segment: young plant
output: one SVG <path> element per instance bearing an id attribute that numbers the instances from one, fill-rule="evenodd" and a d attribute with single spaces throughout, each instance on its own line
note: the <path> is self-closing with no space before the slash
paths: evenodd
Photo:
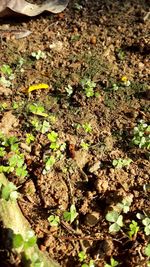
<path id="1" fill-rule="evenodd" d="M 41 105 L 37 103 L 33 103 L 35 104 L 29 104 L 28 107 L 27 107 L 30 112 L 36 115 L 43 116 L 44 117 L 48 117 L 48 114 L 45 113 L 45 108 Z"/>
<path id="2" fill-rule="evenodd" d="M 147 236 L 150 235 L 150 218 L 147 217 L 143 219 L 142 222 L 144 226 L 144 231 Z"/>
<path id="3" fill-rule="evenodd" d="M 18 196 L 19 195 L 17 191 L 17 187 L 11 182 L 10 181 L 7 185 L 3 185 L 1 182 L 0 184 L 1 198 L 7 201 L 11 199 L 12 200 L 16 200 Z"/>
<path id="4" fill-rule="evenodd" d="M 129 209 L 133 200 L 133 197 L 129 195 L 130 196 L 126 196 L 122 201 L 122 202 L 117 204 L 116 207 L 117 211 L 121 213 L 121 212 L 126 213 L 130 212 L 129 211 Z"/>
<path id="5" fill-rule="evenodd" d="M 83 251 L 81 251 L 78 253 L 79 261 L 82 262 L 85 260 L 86 260 L 87 256 L 85 252 Z"/>
<path id="6" fill-rule="evenodd" d="M 111 223 L 112 223 L 109 227 L 109 232 L 111 233 L 115 233 L 119 231 L 120 231 L 121 227 L 123 227 L 123 217 L 124 216 L 120 215 L 120 213 L 114 210 L 109 212 L 106 215 L 106 220 Z"/>
<path id="7" fill-rule="evenodd" d="M 43 123 L 40 122 L 38 118 L 33 118 L 31 121 L 31 125 L 37 130 L 35 131 L 42 132 L 40 133 L 44 134 L 49 131 L 50 127 L 50 125 L 48 121 L 44 120 Z"/>
<path id="8" fill-rule="evenodd" d="M 145 249 L 145 254 L 148 258 L 149 260 L 150 258 L 150 245 L 149 243 Z M 147 267 L 150 267 L 150 259 L 147 263 Z"/>
<path id="9" fill-rule="evenodd" d="M 82 148 L 82 149 L 87 150 L 88 150 L 89 146 L 89 144 L 85 142 L 82 141 L 80 145 Z"/>
<path id="10" fill-rule="evenodd" d="M 71 223 L 75 220 L 78 215 L 78 213 L 77 213 L 75 205 L 72 204 L 70 208 L 70 209 L 69 213 L 68 211 L 65 211 L 63 215 L 64 219 L 65 220 Z"/>
<path id="11" fill-rule="evenodd" d="M 117 159 L 113 160 L 112 164 L 115 168 L 120 169 L 124 167 L 129 166 L 132 161 L 130 158 L 126 159 L 118 158 L 120 159 Z"/>
<path id="12" fill-rule="evenodd" d="M 0 157 L 4 157 L 6 154 L 5 148 L 4 147 L 0 147 Z"/>
<path id="13" fill-rule="evenodd" d="M 89 79 L 86 78 L 81 80 L 81 85 L 83 89 L 84 90 L 87 97 L 90 98 L 88 97 L 93 97 L 95 95 L 94 90 L 95 86 L 96 88 L 96 83 L 95 83 Z"/>
<path id="14" fill-rule="evenodd" d="M 51 132 L 47 134 L 47 136 L 49 140 L 51 143 L 55 143 L 57 141 L 58 137 L 58 133 L 54 131 L 51 131 Z"/>
<path id="15" fill-rule="evenodd" d="M 16 154 L 12 155 L 8 160 L 10 168 L 11 166 L 15 171 L 17 176 L 22 177 L 20 178 L 25 178 L 23 177 L 27 176 L 28 173 L 26 169 L 26 165 L 24 163 L 24 155 L 22 154 Z"/>
<path id="16" fill-rule="evenodd" d="M 36 60 L 43 59 L 47 58 L 46 57 L 46 56 L 45 52 L 44 52 L 40 50 L 36 51 L 38 52 L 32 52 L 31 56 L 32 54 L 32 57 L 36 58 Z"/>
<path id="17" fill-rule="evenodd" d="M 44 170 L 43 169 L 43 174 L 44 174 L 48 173 L 55 163 L 56 161 L 55 157 L 52 155 L 46 159 L 46 162 Z"/>
<path id="18" fill-rule="evenodd" d="M 10 87 L 12 84 L 12 82 L 11 82 L 14 78 L 14 76 L 12 72 L 12 70 L 9 65 L 5 64 L 0 68 L 0 70 L 2 73 L 2 77 L 0 79 L 0 84 L 1 84 L 6 87 Z"/>
<path id="19" fill-rule="evenodd" d="M 0 69 L 3 74 L 9 76 L 7 77 L 11 76 L 12 72 L 12 70 L 9 65 L 5 64 L 0 68 Z"/>
<path id="20" fill-rule="evenodd" d="M 146 214 L 144 215 L 140 213 L 137 213 L 136 216 L 139 220 L 142 220 L 142 224 L 144 225 L 144 231 L 147 236 L 150 235 L 150 219 Z"/>
<path id="21" fill-rule="evenodd" d="M 92 127 L 90 123 L 84 123 L 82 126 L 86 133 L 91 133 L 92 131 Z"/>
<path id="22" fill-rule="evenodd" d="M 50 215 L 48 218 L 48 220 L 50 224 L 50 226 L 58 226 L 60 222 L 60 220 L 59 216 L 54 215 Z"/>
<path id="23" fill-rule="evenodd" d="M 136 221 L 132 220 L 132 221 L 129 226 L 130 230 L 128 231 L 128 235 L 131 240 L 134 239 L 136 239 L 137 234 L 139 230 L 139 227 Z"/>
<path id="24" fill-rule="evenodd" d="M 69 98 L 72 94 L 73 92 L 73 89 L 71 85 L 67 85 L 69 86 L 65 87 L 66 92 Z"/>
<path id="25" fill-rule="evenodd" d="M 148 257 L 150 257 L 150 244 L 148 244 L 145 249 L 145 255 Z"/>
<path id="26" fill-rule="evenodd" d="M 54 131 L 51 131 L 47 136 L 50 142 L 51 142 L 50 147 L 52 150 L 57 150 L 60 146 L 58 142 L 58 133 Z"/>
<path id="27" fill-rule="evenodd" d="M 113 259 L 113 257 L 111 257 L 110 262 L 110 264 L 107 264 L 107 263 L 103 266 L 106 267 L 115 267 L 119 265 L 119 262 Z"/>
<path id="28" fill-rule="evenodd" d="M 142 119 L 139 124 L 135 127 L 134 128 L 133 132 L 134 136 L 132 140 L 132 143 L 135 145 L 139 146 L 139 148 L 145 148 L 149 150 L 150 148 L 150 125 L 146 124 Z"/>
<path id="29" fill-rule="evenodd" d="M 25 250 L 35 245 L 37 240 L 37 239 L 33 231 L 31 230 L 27 232 L 25 238 L 22 238 L 24 237 L 20 234 L 14 234 L 13 237 L 13 247 L 16 248 L 20 248 L 21 250 Z"/>
<path id="30" fill-rule="evenodd" d="M 26 135 L 26 141 L 27 145 L 30 145 L 32 141 L 33 142 L 35 139 L 36 138 L 32 135 L 34 134 L 28 133 Z"/>

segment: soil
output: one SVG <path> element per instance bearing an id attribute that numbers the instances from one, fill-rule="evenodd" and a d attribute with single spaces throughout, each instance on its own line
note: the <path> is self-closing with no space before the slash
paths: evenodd
<path id="1" fill-rule="evenodd" d="M 21 180 L 13 174 L 6 176 L 17 185 L 20 193 L 19 204 L 24 215 L 30 223 L 38 238 L 38 244 L 41 250 L 46 251 L 64 267 L 82 266 L 77 254 L 82 250 L 86 252 L 87 257 L 84 262 L 89 263 L 93 258 L 95 266 L 101 267 L 110 262 L 111 256 L 119 262 L 119 266 L 147 267 L 148 259 L 144 252 L 149 240 L 149 235 L 145 234 L 143 225 L 136 215 L 139 213 L 148 215 L 150 211 L 149 189 L 143 190 L 149 186 L 150 171 L 149 152 L 146 148 L 140 148 L 132 143 L 134 126 L 135 128 L 141 119 L 148 124 L 150 120 L 150 89 L 149 80 L 150 70 L 149 65 L 150 43 L 150 36 L 149 3 L 145 0 L 118 1 L 107 0 L 87 1 L 71 1 L 64 12 L 56 15 L 46 13 L 34 18 L 13 18 L 13 22 L 2 19 L 0 29 L 19 30 L 24 29 L 32 32 L 28 37 L 17 40 L 13 34 L 2 36 L 0 54 L 1 61 L 0 65 L 6 64 L 11 67 L 14 77 L 9 88 L 4 86 L 0 87 L 1 110 L 0 117 L 1 130 L 8 136 L 14 135 L 19 139 L 21 152 L 24 154 L 28 172 L 28 176 Z M 132 202 L 128 213 L 123 213 L 123 228 L 115 234 L 111 234 L 109 230 L 110 223 L 106 219 L 106 215 L 110 209 L 128 197 L 132 197 Z M 66 144 L 66 148 L 58 155 L 58 150 L 52 151 L 47 135 L 34 127 L 31 121 L 36 117 L 40 122 L 49 121 L 50 127 L 49 132 L 54 131 L 58 133 L 60 144 Z M 0 248 L 0 266 L 22 266 L 18 258 L 1 243 Z M 81 84 L 81 79 L 89 79 L 95 82 L 96 86 L 94 89 L 95 95 L 88 97 Z M 34 115 L 27 108 L 30 103 L 42 104 L 48 117 Z M 73 203 L 78 213 L 77 217 L 72 223 L 66 222 L 63 216 L 64 211 L 68 211 Z M 43 172 L 46 158 L 52 155 L 57 156 L 57 160 L 47 173 Z M 133 161 L 127 166 L 120 168 L 115 168 L 112 163 L 114 159 L 125 159 L 129 158 Z M 130 238 L 128 236 L 129 226 L 134 219 L 140 227 L 138 233 Z M 48 89 L 41 89 L 26 93 L 30 85 L 42 83 L 50 85 Z M 48 219 L 49 215 L 58 215 L 61 223 L 57 226 L 50 226 Z M 32 133 L 36 139 L 30 145 L 26 145 L 26 133 Z M 38 59 L 32 56 L 32 52 L 43 51 L 46 57 Z M 87 124 L 91 125 L 91 131 L 86 129 Z M 81 146 L 83 142 L 87 145 L 85 149 Z"/>

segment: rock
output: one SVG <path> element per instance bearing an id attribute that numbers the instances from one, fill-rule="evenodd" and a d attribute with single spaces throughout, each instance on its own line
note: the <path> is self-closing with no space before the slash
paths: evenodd
<path id="1" fill-rule="evenodd" d="M 96 225 L 98 223 L 99 219 L 99 213 L 94 211 L 94 212 L 86 214 L 85 219 L 85 224 L 88 226 L 92 227 Z"/>
<path id="2" fill-rule="evenodd" d="M 21 14 L 29 16 L 35 16 L 45 11 L 48 11 L 53 13 L 57 13 L 61 12 L 65 9 L 67 5 L 69 0 L 50 0 L 44 1 L 44 3 L 39 5 L 38 3 L 37 5 L 37 1 L 33 1 L 17 0 L 0 0 L 0 17 L 11 15 L 11 12 L 15 12 Z"/>
<path id="3" fill-rule="evenodd" d="M 94 173 L 100 168 L 100 161 L 96 161 L 89 169 L 89 172 Z"/>

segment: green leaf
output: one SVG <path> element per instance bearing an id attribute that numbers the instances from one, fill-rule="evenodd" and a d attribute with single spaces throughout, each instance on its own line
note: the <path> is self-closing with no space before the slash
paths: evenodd
<path id="1" fill-rule="evenodd" d="M 24 247 L 26 249 L 27 249 L 34 246 L 35 245 L 37 240 L 36 236 L 34 236 L 30 238 L 26 241 L 25 240 Z"/>
<path id="2" fill-rule="evenodd" d="M 50 125 L 48 121 L 44 120 L 44 122 L 43 122 L 41 130 L 42 134 L 44 134 L 49 131 Z"/>
<path id="3" fill-rule="evenodd" d="M 54 142 L 50 144 L 50 148 L 55 151 L 56 150 L 59 148 L 59 144 L 55 142 Z"/>
<path id="4" fill-rule="evenodd" d="M 113 223 L 109 228 L 109 232 L 111 233 L 115 233 L 119 231 L 120 230 L 120 226 L 116 223 Z"/>
<path id="5" fill-rule="evenodd" d="M 121 228 L 123 225 L 123 216 L 121 215 L 120 214 L 116 222 Z"/>
<path id="6" fill-rule="evenodd" d="M 26 166 L 24 165 L 25 166 L 16 168 L 16 175 L 19 177 L 23 178 L 27 176 L 28 174 L 27 169 L 26 171 Z"/>
<path id="7" fill-rule="evenodd" d="M 59 216 L 51 215 L 48 217 L 48 220 L 51 226 L 58 226 L 60 222 L 60 220 Z"/>
<path id="8" fill-rule="evenodd" d="M 150 225 L 150 218 L 146 217 L 146 218 L 142 220 L 143 225 L 147 226 Z"/>
<path id="9" fill-rule="evenodd" d="M 145 255 L 149 257 L 150 257 L 150 245 L 149 243 L 145 249 Z"/>
<path id="10" fill-rule="evenodd" d="M 3 72 L 3 74 L 10 76 L 12 74 L 12 70 L 9 65 L 5 64 L 3 64 L 3 66 L 1 68 L 1 72 Z"/>
<path id="11" fill-rule="evenodd" d="M 9 200 L 12 192 L 17 190 L 17 187 L 11 182 L 9 182 L 6 186 L 2 186 L 2 190 L 1 194 L 2 198 L 6 200 L 7 202 Z"/>
<path id="12" fill-rule="evenodd" d="M 4 147 L 0 147 L 0 157 L 4 157 L 6 154 L 5 148 Z"/>
<path id="13" fill-rule="evenodd" d="M 77 211 L 76 213 L 76 209 L 75 205 L 71 205 L 70 210 L 70 212 L 66 211 L 65 211 L 63 215 L 65 220 L 67 221 L 71 221 L 69 222 L 72 223 L 78 215 Z"/>
<path id="14" fill-rule="evenodd" d="M 58 137 L 58 133 L 54 131 L 50 131 L 52 132 L 48 133 L 47 138 L 48 136 L 49 141 L 53 143 L 56 143 Z"/>
<path id="15" fill-rule="evenodd" d="M 139 230 L 139 227 L 136 221 L 132 220 L 132 222 L 129 226 L 130 230 L 128 233 L 130 239 L 135 235 L 136 235 Z"/>
<path id="16" fill-rule="evenodd" d="M 117 222 L 119 215 L 119 213 L 118 212 L 113 210 L 113 211 L 108 212 L 106 215 L 106 220 L 110 222 Z"/>
<path id="17" fill-rule="evenodd" d="M 50 157 L 46 162 L 45 168 L 48 172 L 51 168 L 55 163 L 55 161 L 56 161 L 54 156 L 50 156 Z"/>
<path id="18" fill-rule="evenodd" d="M 23 246 L 24 242 L 23 238 L 21 234 L 15 234 L 13 237 L 13 248 L 15 248 L 15 249 Z"/>
<path id="19" fill-rule="evenodd" d="M 78 253 L 79 260 L 80 262 L 84 261 L 87 257 L 86 253 L 83 251 L 82 251 Z"/>

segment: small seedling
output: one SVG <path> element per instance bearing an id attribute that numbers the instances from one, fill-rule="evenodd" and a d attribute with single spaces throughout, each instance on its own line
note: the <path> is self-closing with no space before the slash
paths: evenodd
<path id="1" fill-rule="evenodd" d="M 67 85 L 69 86 L 65 87 L 66 92 L 67 92 L 68 97 L 70 97 L 72 95 L 73 91 L 73 89 L 71 85 Z"/>
<path id="2" fill-rule="evenodd" d="M 0 147 L 0 157 L 4 157 L 6 154 L 5 148 L 4 147 Z"/>
<path id="3" fill-rule="evenodd" d="M 86 133 L 91 133 L 92 131 L 92 127 L 90 123 L 84 123 L 82 126 Z"/>
<path id="4" fill-rule="evenodd" d="M 35 103 L 33 104 L 29 104 L 28 106 L 28 110 L 32 113 L 36 115 L 38 115 L 44 117 L 48 117 L 48 114 L 45 113 L 45 109 L 42 105 Z"/>
<path id="5" fill-rule="evenodd" d="M 150 235 L 150 218 L 147 217 L 143 219 L 142 222 L 144 226 L 144 231 L 147 236 Z"/>
<path id="6" fill-rule="evenodd" d="M 148 257 L 150 257 L 150 245 L 149 243 L 145 249 L 145 255 Z"/>
<path id="7" fill-rule="evenodd" d="M 13 237 L 13 248 L 18 249 L 16 248 L 20 248 L 20 250 L 26 250 L 31 247 L 33 247 L 36 243 L 37 239 L 33 231 L 31 230 L 29 230 L 26 234 L 25 238 L 22 238 L 24 237 L 20 234 L 14 234 Z"/>
<path id="8" fill-rule="evenodd" d="M 43 59 L 47 58 L 46 57 L 46 56 L 45 52 L 44 52 L 40 50 L 36 51 L 38 52 L 32 52 L 31 56 L 32 54 L 32 57 L 36 58 L 36 60 Z"/>
<path id="9" fill-rule="evenodd" d="M 81 145 L 82 149 L 87 150 L 88 150 L 89 146 L 89 144 L 82 141 L 80 145 Z"/>
<path id="10" fill-rule="evenodd" d="M 58 142 L 58 133 L 54 131 L 52 131 L 48 134 L 47 135 L 47 136 L 50 142 L 51 142 L 50 147 L 53 151 L 57 150 L 60 146 Z"/>
<path id="11" fill-rule="evenodd" d="M 10 147 L 10 150 L 14 152 L 18 153 L 18 139 L 14 136 L 12 136 L 8 138 L 1 133 L 0 132 L 0 136 L 1 144 L 5 147 Z"/>
<path id="12" fill-rule="evenodd" d="M 55 143 L 56 142 L 58 137 L 58 133 L 54 131 L 51 131 L 51 132 L 47 134 L 47 136 L 49 140 L 51 143 Z"/>
<path id="13" fill-rule="evenodd" d="M 0 79 L 0 83 L 4 86 L 6 87 L 10 87 L 12 84 L 11 80 L 15 79 L 14 78 L 14 73 L 13 75 L 12 70 L 9 65 L 5 64 L 0 68 L 0 69 L 3 75 L 2 76 Z"/>
<path id="14" fill-rule="evenodd" d="M 106 215 L 106 219 L 107 221 L 112 223 L 109 228 L 109 232 L 111 233 L 115 233 L 119 231 L 123 225 L 123 216 L 118 213 L 118 212 L 114 210 L 109 212 Z"/>
<path id="15" fill-rule="evenodd" d="M 92 81 L 90 80 L 92 79 L 88 79 L 86 78 L 81 80 L 81 85 L 84 90 L 87 97 L 90 98 L 88 97 L 93 97 L 94 95 L 94 88 L 96 87 L 96 83 Z"/>
<path id="16" fill-rule="evenodd" d="M 146 214 L 144 215 L 140 213 L 137 213 L 136 216 L 139 220 L 142 220 L 142 224 L 144 225 L 144 231 L 147 236 L 150 235 L 150 219 Z"/>
<path id="17" fill-rule="evenodd" d="M 1 198 L 7 201 L 11 199 L 12 200 L 16 200 L 18 196 L 19 195 L 17 191 L 17 187 L 11 182 L 10 182 L 6 185 L 4 185 L 0 183 Z"/>
<path id="18" fill-rule="evenodd" d="M 26 135 L 26 141 L 27 145 L 30 145 L 32 141 L 33 142 L 35 139 L 36 138 L 32 135 L 34 134 L 28 133 Z"/>
<path id="19" fill-rule="evenodd" d="M 118 158 L 120 159 L 117 159 L 113 160 L 112 164 L 115 168 L 120 169 L 124 167 L 129 166 L 132 161 L 130 158 L 126 159 Z"/>
<path id="20" fill-rule="evenodd" d="M 83 6 L 77 3 L 74 4 L 74 9 L 78 10 L 79 11 L 83 9 Z"/>
<path id="21" fill-rule="evenodd" d="M 11 81 L 7 79 L 3 76 L 0 78 L 0 83 L 1 85 L 9 88 L 10 86 L 11 88 L 12 82 Z"/>
<path id="22" fill-rule="evenodd" d="M 114 84 L 113 82 L 112 87 L 111 89 L 114 91 L 117 91 L 119 88 L 119 86 L 115 83 Z"/>
<path id="23" fill-rule="evenodd" d="M 122 201 L 122 202 L 117 204 L 116 207 L 118 212 L 121 213 L 119 212 L 128 213 L 129 211 L 129 207 L 130 207 L 133 200 L 133 197 L 129 195 L 130 196 L 126 196 Z"/>
<path id="24" fill-rule="evenodd" d="M 4 64 L 0 69 L 2 73 L 8 76 L 8 77 L 11 76 L 12 72 L 12 70 L 9 65 L 5 64 Z"/>
<path id="25" fill-rule="evenodd" d="M 103 266 L 106 267 L 115 267 L 119 265 L 119 262 L 113 259 L 113 257 L 111 257 L 110 262 L 110 264 L 107 264 L 107 263 Z"/>
<path id="26" fill-rule="evenodd" d="M 117 51 L 117 55 L 118 59 L 123 60 L 124 60 L 126 55 L 125 56 L 125 52 L 121 49 L 118 49 Z"/>
<path id="27" fill-rule="evenodd" d="M 87 257 L 86 253 L 84 251 L 80 251 L 78 254 L 79 260 L 81 262 L 83 262 Z"/>
<path id="28" fill-rule="evenodd" d="M 129 238 L 132 239 L 134 238 L 135 239 L 139 230 L 139 227 L 136 221 L 132 220 L 132 221 L 129 226 L 130 230 L 128 232 Z"/>
<path id="29" fill-rule="evenodd" d="M 70 208 L 70 211 L 69 212 L 67 211 L 64 212 L 63 216 L 65 220 L 71 223 L 75 220 L 78 215 L 78 213 L 77 213 L 75 205 L 72 204 Z"/>
<path id="30" fill-rule="evenodd" d="M 48 220 L 50 224 L 50 226 L 58 226 L 60 222 L 60 220 L 59 216 L 54 215 L 50 215 L 48 218 Z"/>
<path id="31" fill-rule="evenodd" d="M 50 127 L 50 123 L 48 121 L 44 120 L 42 124 L 39 123 L 39 120 L 38 122 L 36 130 L 38 129 L 38 131 L 39 131 L 43 134 L 44 134 L 49 131 Z"/>
<path id="32" fill-rule="evenodd" d="M 139 146 L 139 148 L 145 148 L 149 150 L 150 148 L 150 125 L 146 124 L 142 119 L 139 124 L 135 127 L 134 128 L 133 132 L 134 136 L 132 140 L 132 143 L 135 145 Z"/>
<path id="33" fill-rule="evenodd" d="M 50 171 L 51 167 L 52 168 L 56 161 L 55 157 L 52 155 L 48 158 L 47 158 L 44 170 L 43 169 L 43 174 L 45 174 Z"/>

